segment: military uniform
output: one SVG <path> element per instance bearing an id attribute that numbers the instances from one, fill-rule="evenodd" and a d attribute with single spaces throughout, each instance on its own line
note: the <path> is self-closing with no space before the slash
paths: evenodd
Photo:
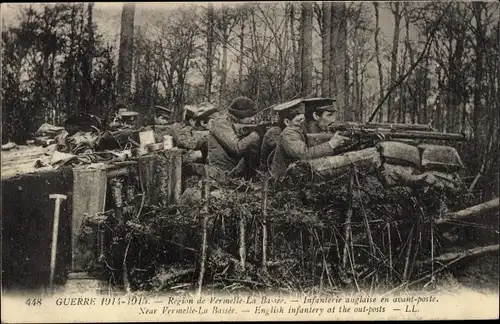
<path id="1" fill-rule="evenodd" d="M 273 177 L 278 177 L 284 174 L 290 164 L 298 160 L 307 160 L 326 156 L 330 156 L 334 154 L 334 148 L 327 142 L 314 146 L 308 147 L 307 135 L 308 131 L 306 121 L 298 125 L 288 125 L 279 136 L 270 172 Z"/>
<path id="2" fill-rule="evenodd" d="M 280 134 L 282 131 L 281 127 L 275 126 L 268 129 L 263 138 L 260 150 L 260 169 L 263 171 L 267 171 L 272 162 L 274 154 Z"/>
<path id="3" fill-rule="evenodd" d="M 260 138 L 258 134 L 253 132 L 246 136 L 238 136 L 233 124 L 239 119 L 247 118 L 252 116 L 256 113 L 256 109 L 255 105 L 251 99 L 244 97 L 237 97 L 231 104 L 228 109 L 229 114 L 220 117 L 213 120 L 208 141 L 208 157 L 209 171 L 213 177 L 217 178 L 222 181 L 228 176 L 240 176 L 236 170 L 241 170 L 241 159 L 248 153 L 259 145 Z"/>

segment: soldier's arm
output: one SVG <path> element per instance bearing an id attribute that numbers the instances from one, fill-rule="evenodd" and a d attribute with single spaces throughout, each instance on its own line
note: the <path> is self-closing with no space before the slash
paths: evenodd
<path id="1" fill-rule="evenodd" d="M 298 131 L 290 129 L 286 129 L 281 135 L 282 144 L 285 151 L 289 156 L 295 159 L 300 160 L 308 160 L 325 156 L 331 156 L 334 152 L 332 148 L 328 142 L 324 143 L 314 146 L 309 147 L 307 146 L 302 134 Z"/>
<path id="2" fill-rule="evenodd" d="M 258 144 L 259 140 L 259 136 L 254 131 L 247 136 L 239 139 L 235 132 L 230 123 L 223 120 L 214 120 L 211 129 L 211 133 L 218 141 L 224 148 L 227 151 L 233 155 L 243 155 L 253 145 Z"/>

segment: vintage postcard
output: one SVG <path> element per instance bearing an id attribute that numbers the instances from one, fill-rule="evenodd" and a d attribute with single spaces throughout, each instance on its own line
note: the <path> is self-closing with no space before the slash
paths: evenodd
<path id="1" fill-rule="evenodd" d="M 411 2 L 301 2 L 86 2 L 1 4 L 2 122 L 1 179 L 2 323 L 211 321 L 495 319 L 499 317 L 499 223 L 500 5 L 498 1 Z"/>

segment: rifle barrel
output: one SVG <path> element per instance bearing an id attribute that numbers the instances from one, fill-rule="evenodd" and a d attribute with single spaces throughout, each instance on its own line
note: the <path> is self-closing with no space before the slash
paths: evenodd
<path id="1" fill-rule="evenodd" d="M 416 130 L 427 131 L 431 131 L 433 130 L 431 126 L 430 125 L 422 124 L 413 124 L 391 123 L 366 123 L 364 124 L 360 124 L 367 127 L 378 128 L 384 128 L 400 130 Z"/>
<path id="2" fill-rule="evenodd" d="M 454 133 L 445 133 L 426 131 L 410 131 L 406 132 L 402 131 L 380 130 L 368 131 L 366 132 L 358 130 L 352 131 L 341 131 L 339 134 L 346 137 L 358 136 L 362 138 L 369 138 L 371 137 L 376 138 L 376 134 L 379 133 L 384 135 L 386 139 L 390 140 L 391 139 L 395 140 L 400 139 L 419 139 L 438 140 L 442 140 L 465 141 L 466 139 L 465 135 Z M 318 134 L 306 134 L 312 145 L 314 145 L 328 141 L 333 135 L 333 133 L 322 133 Z"/>

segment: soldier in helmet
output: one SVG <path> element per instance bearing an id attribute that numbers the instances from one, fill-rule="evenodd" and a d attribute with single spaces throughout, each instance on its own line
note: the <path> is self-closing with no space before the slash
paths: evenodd
<path id="1" fill-rule="evenodd" d="M 307 160 L 321 157 L 334 155 L 337 149 L 345 145 L 347 138 L 336 133 L 328 142 L 313 146 L 308 146 L 307 133 L 316 133 L 327 132 L 330 125 L 336 121 L 336 114 L 337 110 L 334 105 L 314 106 L 308 106 L 306 101 L 304 115 L 297 108 L 291 108 L 281 113 L 285 115 L 284 120 L 287 125 L 279 137 L 270 170 L 271 176 L 276 177 L 283 176 L 289 165 L 293 162 L 299 160 Z"/>

